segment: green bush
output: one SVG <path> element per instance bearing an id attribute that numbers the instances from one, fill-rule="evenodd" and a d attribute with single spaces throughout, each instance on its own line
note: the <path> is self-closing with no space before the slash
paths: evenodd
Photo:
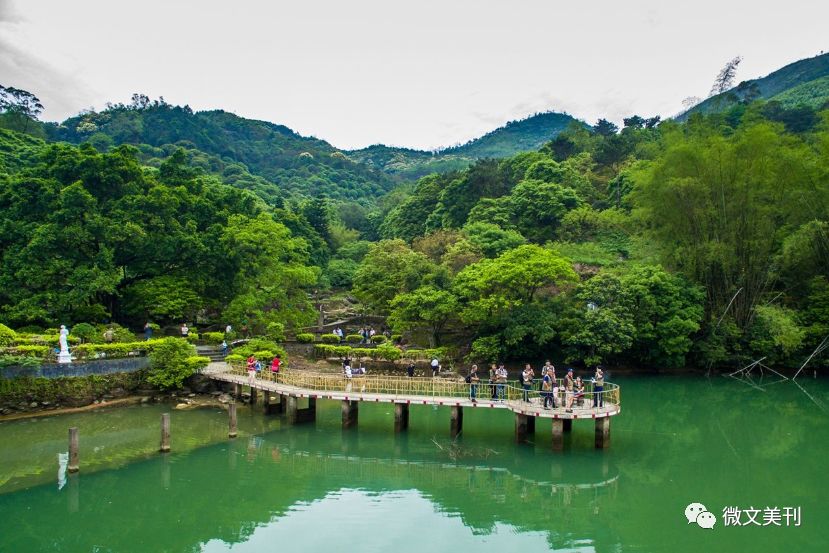
<path id="1" fill-rule="evenodd" d="M 391 341 L 396 344 L 399 344 L 402 340 L 402 335 L 400 334 L 393 334 L 391 337 Z"/>
<path id="2" fill-rule="evenodd" d="M 337 335 L 332 334 L 328 333 L 330 334 L 322 334 L 320 338 L 321 342 L 330 344 L 339 343 L 340 339 Z"/>
<path id="3" fill-rule="evenodd" d="M 267 350 L 262 350 L 256 351 L 253 354 L 256 359 L 264 364 L 265 363 L 270 363 L 276 355 L 275 353 Z"/>
<path id="4" fill-rule="evenodd" d="M 246 344 L 234 349 L 234 353 L 243 357 L 246 358 L 252 355 L 256 356 L 260 353 L 266 352 L 270 356 L 269 359 L 271 359 L 278 354 L 283 361 L 288 357 L 285 349 L 274 342 L 264 339 L 258 338 L 256 339 L 252 339 Z"/>
<path id="5" fill-rule="evenodd" d="M 20 356 L 44 358 L 48 356 L 52 350 L 49 346 L 43 345 L 31 345 L 26 344 L 5 348 L 3 348 L 3 353 Z"/>
<path id="6" fill-rule="evenodd" d="M 310 333 L 301 333 L 296 335 L 296 341 L 300 343 L 310 343 L 314 342 L 315 338 L 314 334 Z"/>
<path id="7" fill-rule="evenodd" d="M 376 334 L 370 338 L 372 343 L 379 344 L 383 344 L 388 341 L 387 340 L 386 336 L 381 334 Z"/>
<path id="8" fill-rule="evenodd" d="M 235 366 L 243 364 L 245 361 L 245 357 L 241 355 L 233 353 L 235 354 L 228 354 L 225 358 L 225 362 L 231 365 Z"/>
<path id="9" fill-rule="evenodd" d="M 15 340 L 15 345 L 45 345 L 55 347 L 59 345 L 59 334 L 25 334 L 17 333 L 17 336 Z M 67 336 L 68 344 L 79 344 L 81 341 L 79 337 L 71 335 Z"/>
<path id="10" fill-rule="evenodd" d="M 402 356 L 401 350 L 394 346 L 390 344 L 383 344 L 374 349 L 376 359 L 381 359 L 389 361 L 394 361 L 399 360 Z"/>
<path id="11" fill-rule="evenodd" d="M 206 368 L 210 361 L 210 358 L 202 356 L 191 356 L 186 359 L 186 363 L 189 369 L 194 373 Z"/>
<path id="12" fill-rule="evenodd" d="M 150 354 L 151 366 L 147 379 L 149 383 L 163 389 L 180 389 L 185 379 L 194 374 L 195 370 L 189 362 L 190 358 L 194 357 L 195 350 L 193 346 L 182 340 L 174 338 L 165 338 L 153 347 Z"/>
<path id="13" fill-rule="evenodd" d="M 266 329 L 266 334 L 268 338 L 276 342 L 284 342 L 285 338 L 285 329 L 284 324 L 277 322 L 269 322 Z"/>
<path id="14" fill-rule="evenodd" d="M 19 366 L 37 369 L 42 365 L 41 359 L 36 357 L 28 356 L 6 355 L 0 355 L 0 368 L 12 366 Z"/>
<path id="15" fill-rule="evenodd" d="M 200 335 L 199 334 L 194 332 L 190 332 L 186 338 L 186 341 L 191 344 L 195 344 L 199 341 L 200 337 Z"/>
<path id="16" fill-rule="evenodd" d="M 349 343 L 360 343 L 363 339 L 363 337 L 359 335 L 353 334 L 345 336 L 345 340 Z"/>
<path id="17" fill-rule="evenodd" d="M 4 347 L 11 346 L 15 342 L 16 336 L 16 332 L 0 322 L 0 347 Z"/>
<path id="18" fill-rule="evenodd" d="M 225 337 L 223 332 L 206 332 L 201 334 L 201 340 L 209 344 L 216 345 L 220 344 L 224 341 Z"/>
<path id="19" fill-rule="evenodd" d="M 83 342 L 96 341 L 99 333 L 93 325 L 88 323 L 81 323 L 74 325 L 71 329 L 71 333 Z"/>
<path id="20" fill-rule="evenodd" d="M 41 327 L 36 325 L 28 325 L 19 328 L 15 331 L 19 334 L 43 334 L 45 330 Z"/>

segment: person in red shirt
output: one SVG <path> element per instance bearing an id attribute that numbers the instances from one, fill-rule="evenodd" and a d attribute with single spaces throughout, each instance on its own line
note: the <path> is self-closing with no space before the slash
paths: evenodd
<path id="1" fill-rule="evenodd" d="M 281 360 L 278 354 L 273 358 L 271 366 L 272 375 L 275 376 L 279 373 L 281 365 Z"/>

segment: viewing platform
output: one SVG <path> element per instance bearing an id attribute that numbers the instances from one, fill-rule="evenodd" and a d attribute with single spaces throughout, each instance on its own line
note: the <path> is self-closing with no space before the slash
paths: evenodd
<path id="1" fill-rule="evenodd" d="M 610 418 L 621 413 L 620 388 L 616 384 L 605 382 L 603 391 L 595 393 L 590 382 L 586 382 L 583 396 L 574 398 L 571 409 L 565 407 L 566 396 L 559 381 L 560 391 L 555 396 L 556 407 L 545 409 L 543 405 L 543 392 L 533 389 L 527 391 L 513 383 L 500 384 L 478 383 L 476 387 L 476 401 L 470 398 L 472 385 L 460 380 L 444 378 L 383 376 L 379 375 L 355 375 L 350 378 L 336 374 L 313 373 L 301 371 L 282 371 L 278 375 L 262 370 L 252 382 L 245 368 L 228 366 L 225 370 L 215 370 L 204 373 L 212 379 L 230 384 L 235 397 L 240 398 L 244 386 L 250 386 L 251 404 L 256 405 L 261 391 L 261 402 L 265 410 L 284 413 L 289 423 L 312 421 L 316 419 L 316 399 L 342 401 L 342 423 L 344 428 L 357 426 L 359 402 L 390 403 L 395 405 L 395 432 L 405 431 L 408 426 L 410 405 L 434 405 L 451 407 L 450 433 L 454 437 L 462 432 L 464 409 L 496 409 L 514 413 L 516 441 L 522 442 L 535 431 L 536 419 L 551 420 L 553 450 L 563 450 L 563 434 L 571 431 L 574 420 L 595 420 L 595 448 L 608 448 L 610 441 Z M 299 399 L 307 400 L 307 407 L 299 407 Z M 594 396 L 598 397 L 600 406 L 593 407 Z M 503 399 L 492 400 L 493 390 Z"/>

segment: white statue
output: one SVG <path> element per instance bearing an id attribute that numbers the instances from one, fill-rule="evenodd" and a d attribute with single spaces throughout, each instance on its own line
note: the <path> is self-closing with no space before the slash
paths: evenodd
<path id="1" fill-rule="evenodd" d="M 71 358 L 68 347 L 68 338 L 69 332 L 65 325 L 60 325 L 60 334 L 59 338 L 60 352 L 58 355 L 58 363 L 71 363 Z"/>

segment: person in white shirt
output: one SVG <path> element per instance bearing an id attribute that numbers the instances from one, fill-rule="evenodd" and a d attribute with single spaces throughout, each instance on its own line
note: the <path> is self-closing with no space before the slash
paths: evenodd
<path id="1" fill-rule="evenodd" d="M 438 359 L 437 358 L 433 358 L 431 362 L 431 366 L 433 375 L 433 377 L 435 377 L 439 374 L 440 368 L 440 364 Z"/>

